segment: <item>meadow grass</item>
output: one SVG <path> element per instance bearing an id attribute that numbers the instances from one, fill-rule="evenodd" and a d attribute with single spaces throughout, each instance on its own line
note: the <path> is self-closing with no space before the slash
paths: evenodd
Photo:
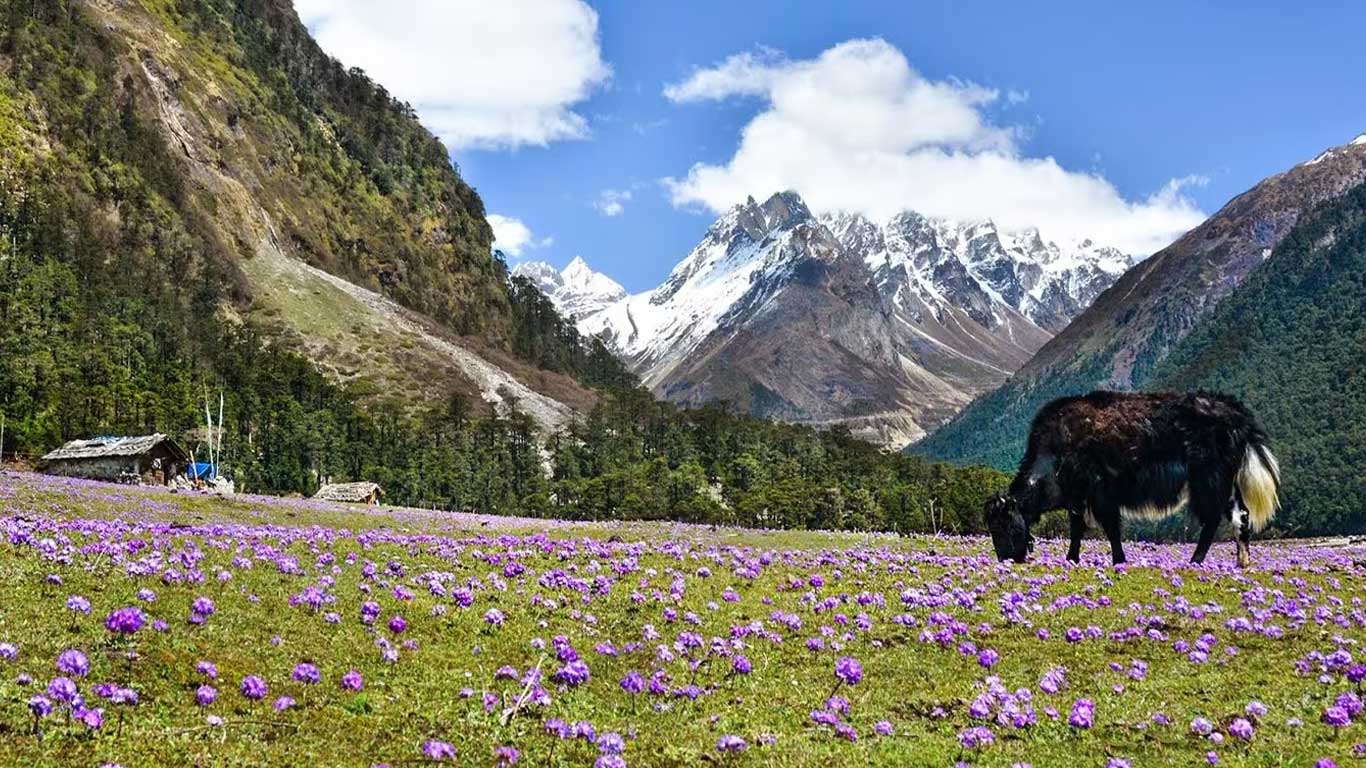
<path id="1" fill-rule="evenodd" d="M 984 539 L 756 531 L 645 523 L 587 524 L 358 507 L 255 497 L 227 499 L 0 473 L 0 608 L 0 679 L 0 764 L 46 766 L 425 765 L 448 744 L 461 765 L 494 765 L 512 758 L 529 766 L 838 765 L 1196 765 L 1257 766 L 1312 765 L 1324 757 L 1350 764 L 1366 725 L 1327 726 L 1323 717 L 1336 703 L 1348 710 L 1364 673 L 1361 551 L 1278 544 L 1254 546 L 1254 568 L 1239 572 L 1226 542 L 1203 568 L 1187 566 L 1184 548 L 1132 544 L 1130 567 L 1112 569 L 1103 544 L 1089 541 L 1082 566 L 1063 563 L 1061 542 L 1046 542 L 1030 566 L 997 566 Z M 106 616 L 128 605 L 140 608 L 146 623 L 131 635 L 109 631 Z M 74 681 L 82 700 L 66 704 L 47 690 L 57 676 Z M 89 659 L 84 675 L 60 671 L 57 657 L 73 648 Z M 838 680 L 835 669 L 843 657 L 860 662 L 858 682 Z M 245 677 L 261 677 L 269 692 L 257 701 L 240 692 Z M 317 665 L 320 683 L 295 680 L 300 663 Z M 1078 700 L 1094 704 L 1093 723 L 1074 720 Z M 646 689 L 628 694 L 620 681 L 638 672 Z M 120 688 L 137 693 L 133 704 L 102 695 Z M 48 699 L 52 712 L 36 718 L 32 698 Z M 342 677 L 355 670 L 362 689 L 345 689 Z M 206 684 L 217 692 L 211 704 L 195 700 Z M 1210 721 L 1211 735 L 1191 732 L 1200 717 Z M 201 598 L 212 601 L 212 613 L 194 618 Z M 216 665 L 216 679 L 195 668 L 203 660 Z"/>

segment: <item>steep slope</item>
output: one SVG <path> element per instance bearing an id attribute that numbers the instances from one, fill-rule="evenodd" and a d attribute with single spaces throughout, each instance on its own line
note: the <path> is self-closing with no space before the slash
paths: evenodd
<path id="1" fill-rule="evenodd" d="M 1286 483 L 1282 496 L 1285 505 L 1277 526 L 1301 534 L 1366 532 L 1366 481 L 1360 469 L 1366 465 L 1366 185 L 1359 185 L 1346 195 L 1308 210 L 1260 268 L 1210 313 L 1156 367 L 1147 387 L 1181 389 L 1204 387 L 1235 393 L 1249 401 L 1272 437 Z"/>
<path id="2" fill-rule="evenodd" d="M 17 23 L 6 38 L 11 92 L 39 132 L 29 144 L 34 162 L 51 167 L 59 163 L 78 188 L 92 190 L 90 204 L 114 235 L 132 207 L 145 206 L 183 230 L 181 263 L 153 280 L 216 306 L 169 310 L 267 331 L 270 340 L 300 351 L 366 400 L 401 400 L 411 406 L 440 402 L 453 393 L 503 406 L 495 379 L 511 391 L 539 390 L 518 400 L 529 403 L 551 396 L 565 401 L 537 409 L 552 427 L 562 424 L 567 402 L 584 408 L 594 396 L 573 381 L 571 370 L 537 371 L 535 359 L 499 365 L 511 357 L 517 322 L 502 265 L 490 255 L 491 234 L 479 196 L 461 179 L 440 142 L 418 123 L 410 107 L 393 100 L 382 87 L 325 55 L 309 36 L 288 0 L 212 0 L 191 4 L 63 1 L 45 10 L 62 35 Z M 128 126 L 136 127 L 141 158 L 156 157 L 160 198 L 124 200 L 119 178 L 80 180 L 100 172 L 102 146 L 127 143 Z M 113 112 L 90 120 L 67 111 L 69 77 L 90 72 L 94 90 L 75 99 L 88 108 Z M 68 131 L 105 132 L 90 143 L 93 156 L 76 158 Z M 341 294 L 382 296 L 388 303 L 335 301 Z M 336 278 L 329 289 L 316 278 Z M 413 334 L 414 323 L 433 332 Z M 386 311 L 401 306 L 409 317 Z"/>
<path id="3" fill-rule="evenodd" d="M 279 413 L 245 414 L 291 385 L 302 402 L 288 415 L 291 445 L 327 444 L 294 428 L 300 413 L 320 424 L 344 419 L 357 402 L 397 420 L 457 397 L 507 410 L 515 401 L 555 428 L 570 411 L 590 408 L 597 396 L 576 380 L 590 350 L 552 310 L 527 312 L 503 265 L 490 251 L 491 234 L 480 199 L 452 165 L 442 144 L 380 86 L 326 56 L 309 37 L 288 0 L 202 0 L 186 3 L 55 0 L 39 3 L 0 0 L 0 232 L 9 246 L 0 258 L 0 405 L 8 418 L 7 443 L 38 453 L 65 438 L 103 432 L 186 430 L 202 419 L 203 390 L 255 379 L 264 390 L 240 391 L 242 434 L 251 450 L 287 423 Z M 315 366 L 342 389 L 319 394 L 310 372 Z M 274 360 L 279 371 L 242 371 L 235 367 L 260 358 Z M 308 360 L 260 354 L 260 346 Z"/>
<path id="4" fill-rule="evenodd" d="M 1266 260 L 1303 214 L 1321 201 L 1337 198 L 1366 178 L 1366 138 L 1359 138 L 1264 181 L 1230 201 L 1219 212 L 1156 255 L 1129 270 L 1093 304 L 1044 347 L 1004 385 L 980 399 L 911 450 L 927 455 L 967 463 L 986 463 L 1006 469 L 1018 459 L 1028 425 L 1036 410 L 1050 399 L 1099 387 L 1130 389 L 1145 386 L 1157 365 L 1199 322 Z"/>
<path id="5" fill-rule="evenodd" d="M 595 313 L 580 315 L 580 330 L 607 340 L 656 393 L 685 405 L 724 401 L 755 415 L 800 423 L 849 426 L 857 435 L 898 447 L 948 417 L 976 394 L 1001 381 L 1130 263 L 1122 254 L 1086 243 L 1063 247 L 1044 241 L 1037 232 L 1001 233 L 990 222 L 960 223 L 932 220 L 908 211 L 880 224 L 854 214 L 813 215 L 798 195 L 785 191 L 760 204 L 751 199 L 717 219 L 701 242 L 656 290 L 620 299 Z M 580 298 L 563 296 L 547 277 L 551 297 L 564 308 Z"/>

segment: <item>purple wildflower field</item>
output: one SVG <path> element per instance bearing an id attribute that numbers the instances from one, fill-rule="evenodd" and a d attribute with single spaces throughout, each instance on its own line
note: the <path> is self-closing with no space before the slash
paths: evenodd
<path id="1" fill-rule="evenodd" d="M 1366 759 L 1364 548 L 1254 542 L 1252 569 L 1234 568 L 1231 543 L 1219 544 L 1204 567 L 1190 567 L 1188 547 L 1132 544 L 1129 565 L 1111 569 L 1106 545 L 1088 540 L 1082 565 L 1066 563 L 1063 542 L 1047 541 L 1029 566 L 996 564 L 986 539 L 735 530 L 660 524 L 588 524 L 338 505 L 263 497 L 218 498 L 0 472 L 0 764 L 53 766 L 306 765 L 666 766 L 713 765 L 1351 766 Z"/>

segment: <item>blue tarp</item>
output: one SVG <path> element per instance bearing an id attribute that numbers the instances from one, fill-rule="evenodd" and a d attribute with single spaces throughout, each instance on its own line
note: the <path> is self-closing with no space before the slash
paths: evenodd
<path id="1" fill-rule="evenodd" d="M 187 474 L 190 479 L 199 479 L 210 480 L 217 476 L 218 470 L 217 466 L 213 464 L 193 462 L 188 465 L 187 470 Z"/>

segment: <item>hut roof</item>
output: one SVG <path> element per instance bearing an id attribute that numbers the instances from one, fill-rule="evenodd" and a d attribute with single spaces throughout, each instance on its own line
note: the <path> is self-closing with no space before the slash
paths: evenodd
<path id="1" fill-rule="evenodd" d="M 379 495 L 383 492 L 378 484 L 371 482 L 349 482 L 323 485 L 312 498 L 320 500 L 343 502 L 359 502 L 366 501 L 373 495 Z"/>
<path id="2" fill-rule="evenodd" d="M 163 443 L 167 443 L 174 454 L 181 458 L 188 458 L 187 454 L 172 440 L 165 435 L 157 433 L 149 436 L 107 436 L 83 440 L 73 440 L 43 456 L 43 460 L 54 460 L 136 456 L 147 453 Z"/>

